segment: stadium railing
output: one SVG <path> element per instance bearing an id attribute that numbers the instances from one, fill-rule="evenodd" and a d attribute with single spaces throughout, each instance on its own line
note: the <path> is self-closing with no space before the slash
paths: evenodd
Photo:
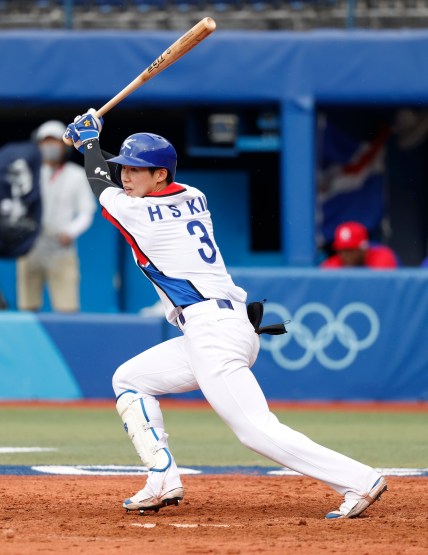
<path id="1" fill-rule="evenodd" d="M 95 29 L 99 28 L 122 29 L 182 29 L 192 25 L 201 18 L 208 15 L 215 17 L 220 28 L 227 29 L 270 30 L 282 29 L 299 30 L 318 28 L 370 28 L 374 29 L 389 28 L 426 28 L 428 24 L 428 0 L 366 0 L 357 2 L 356 0 L 0 0 L 0 28 L 58 28 Z"/>

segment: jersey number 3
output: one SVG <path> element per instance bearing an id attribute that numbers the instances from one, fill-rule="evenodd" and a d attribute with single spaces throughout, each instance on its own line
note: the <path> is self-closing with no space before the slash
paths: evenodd
<path id="1" fill-rule="evenodd" d="M 205 252 L 204 248 L 199 248 L 198 250 L 199 254 L 204 261 L 212 265 L 216 260 L 216 250 L 212 242 L 204 225 L 199 221 L 192 221 L 187 224 L 187 229 L 190 235 L 197 235 L 201 243 L 209 248 L 209 253 Z M 198 230 L 202 233 L 200 234 L 195 232 Z"/>

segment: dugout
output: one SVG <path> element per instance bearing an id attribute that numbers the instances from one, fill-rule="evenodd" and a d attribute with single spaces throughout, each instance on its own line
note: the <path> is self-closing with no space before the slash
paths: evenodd
<path id="1" fill-rule="evenodd" d="M 111 112 L 105 135 L 107 149 L 117 150 L 123 137 L 134 131 L 136 117 L 141 117 L 152 129 L 177 141 L 181 157 L 179 179 L 195 178 L 195 184 L 210 174 L 207 195 L 222 222 L 232 222 L 217 229 L 217 237 L 229 265 L 309 267 L 316 263 L 315 226 L 315 168 L 316 164 L 315 119 L 318 106 L 364 106 L 373 108 L 404 105 L 428 105 L 428 60 L 425 54 L 428 44 L 428 31 L 354 31 L 264 32 L 223 31 L 219 30 L 197 48 L 135 93 Z M 8 54 L 0 59 L 0 70 L 3 77 L 0 91 L 1 143 L 27 138 L 34 127 L 47 118 L 58 117 L 65 120 L 89 106 L 100 106 L 153 61 L 179 34 L 174 32 L 102 31 L 7 31 L 0 34 L 1 49 Z M 93 261 L 93 241 L 108 242 L 103 258 L 92 265 L 83 281 L 82 304 L 86 311 L 136 311 L 139 307 L 134 293 L 141 288 L 141 281 L 117 246 L 116 233 L 98 220 L 95 227 L 81 239 L 82 264 Z M 205 127 L 210 115 L 232 113 L 239 110 L 246 125 L 238 131 L 238 151 L 221 142 L 207 144 Z M 256 124 L 262 115 L 275 114 L 278 126 L 265 134 Z M 118 294 L 115 288 L 116 270 L 119 263 L 127 286 Z M 3 263 L 2 280 L 13 284 L 11 263 Z M 109 277 L 107 289 L 96 287 L 100 274 Z M 217 171 L 220 177 L 221 189 L 213 177 Z M 256 216 L 252 224 L 247 215 L 252 211 Z M 256 238 L 262 236 L 265 244 L 257 245 Z"/>

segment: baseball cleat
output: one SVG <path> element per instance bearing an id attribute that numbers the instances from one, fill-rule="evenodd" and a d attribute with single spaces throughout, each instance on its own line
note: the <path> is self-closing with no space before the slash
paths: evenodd
<path id="1" fill-rule="evenodd" d="M 381 495 L 387 490 L 387 485 L 386 480 L 381 476 L 374 484 L 368 494 L 359 500 L 350 500 L 343 503 L 338 510 L 330 512 L 324 517 L 328 519 L 354 518 L 358 516 L 366 509 L 376 501 L 380 499 Z"/>
<path id="2" fill-rule="evenodd" d="M 125 500 L 122 506 L 129 512 L 135 510 L 139 510 L 141 515 L 148 511 L 153 511 L 157 513 L 160 509 L 166 506 L 173 505 L 177 506 L 184 496 L 184 489 L 180 487 L 169 491 L 159 497 L 153 496 L 146 497 L 146 493 L 143 489 L 132 497 Z"/>

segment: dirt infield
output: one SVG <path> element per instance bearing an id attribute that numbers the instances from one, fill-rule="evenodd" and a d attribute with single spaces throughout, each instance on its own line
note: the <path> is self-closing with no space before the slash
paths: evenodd
<path id="1" fill-rule="evenodd" d="M 0 476 L 0 554 L 5 555 L 72 555 L 86 553 L 93 555 L 169 554 L 180 555 L 219 554 L 289 554 L 316 555 L 323 554 L 372 555 L 427 555 L 428 548 L 428 478 L 388 478 L 389 491 L 357 520 L 325 521 L 323 515 L 340 504 L 340 497 L 325 486 L 311 479 L 300 477 L 210 476 L 183 476 L 187 496 L 179 507 L 169 507 L 148 516 L 124 512 L 120 501 L 142 487 L 142 481 L 135 477 L 120 477 Z"/>
<path id="2" fill-rule="evenodd" d="M 269 400 L 269 405 L 272 410 L 313 411 L 333 412 L 337 411 L 356 412 L 399 412 L 428 413 L 428 402 L 424 401 L 408 402 L 391 402 L 387 401 L 383 402 L 369 401 L 365 402 L 343 401 L 314 402 L 310 401 L 296 401 L 292 402 Z M 0 401 L 0 407 L 28 407 L 51 408 L 55 409 L 59 407 L 64 408 L 87 409 L 92 408 L 96 410 L 101 408 L 108 409 L 115 409 L 115 403 L 114 399 L 83 399 L 72 401 L 19 401 L 15 400 L 11 401 Z M 189 400 L 183 399 L 161 398 L 161 405 L 162 409 L 184 410 L 213 410 L 206 400 Z"/>

